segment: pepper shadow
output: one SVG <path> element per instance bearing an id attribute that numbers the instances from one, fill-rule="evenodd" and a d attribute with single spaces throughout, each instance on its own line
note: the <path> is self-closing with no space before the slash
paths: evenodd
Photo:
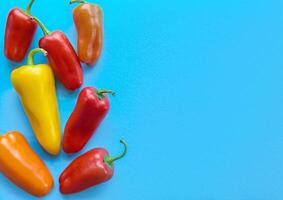
<path id="1" fill-rule="evenodd" d="M 60 157 L 61 151 L 60 152 L 58 155 L 54 155 L 50 154 L 46 151 L 43 148 L 37 140 L 35 134 L 34 137 L 35 139 L 31 142 L 30 143 L 30 144 L 37 154 L 39 154 L 42 160 L 49 162 L 55 162 L 57 159 L 59 155 Z"/>
<path id="2" fill-rule="evenodd" d="M 82 68 L 84 73 L 93 73 L 91 72 L 96 71 L 102 69 L 101 63 L 102 65 L 103 61 L 103 58 L 100 57 L 97 62 L 91 65 L 86 64 L 84 63 L 80 63 L 82 64 Z"/>
<path id="3" fill-rule="evenodd" d="M 55 75 L 55 79 L 56 93 L 58 98 L 63 99 L 76 98 L 78 95 L 82 87 L 82 86 L 76 90 L 72 91 L 65 88 L 63 84 L 58 80 L 56 76 Z"/>
<path id="4" fill-rule="evenodd" d="M 6 67 L 7 65 L 10 72 L 11 72 L 15 69 L 24 65 L 22 64 L 25 63 L 25 60 L 21 62 L 16 62 L 8 60 L 10 59 L 5 59 L 6 63 Z"/>
<path id="5" fill-rule="evenodd" d="M 60 193 L 63 199 L 68 200 L 80 199 L 81 200 L 98 199 L 102 199 L 104 195 L 108 193 L 108 189 L 110 192 L 111 188 L 111 182 L 106 182 L 104 183 L 90 188 L 84 191 L 77 193 L 68 195 L 64 195 Z"/>
<path id="6" fill-rule="evenodd" d="M 68 161 L 68 165 L 69 164 L 75 159 L 84 153 L 86 152 L 81 151 L 77 153 L 68 154 L 64 152 L 63 147 L 62 149 L 62 144 L 61 146 L 60 159 L 65 160 L 63 161 Z"/>

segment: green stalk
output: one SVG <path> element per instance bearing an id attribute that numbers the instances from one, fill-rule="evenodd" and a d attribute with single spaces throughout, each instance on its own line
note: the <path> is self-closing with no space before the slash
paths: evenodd
<path id="1" fill-rule="evenodd" d="M 116 94 L 114 91 L 105 89 L 98 89 L 100 90 L 96 90 L 95 92 L 98 97 L 100 100 L 105 98 L 105 94 L 111 94 L 113 96 L 117 95 Z"/>
<path id="2" fill-rule="evenodd" d="M 32 50 L 31 50 L 28 55 L 27 62 L 28 65 L 34 65 L 34 55 L 37 53 L 43 53 L 45 57 L 46 55 L 47 57 L 47 51 L 43 50 L 45 49 L 40 48 L 36 48 Z"/>
<path id="3" fill-rule="evenodd" d="M 128 147 L 127 143 L 123 140 L 120 140 L 120 144 L 121 142 L 124 146 L 124 150 L 123 153 L 119 155 L 114 157 L 110 156 L 105 156 L 104 161 L 108 166 L 112 168 L 113 166 L 113 162 L 122 158 L 126 155 L 128 151 Z"/>
<path id="4" fill-rule="evenodd" d="M 46 27 L 37 17 L 33 16 L 30 17 L 37 22 L 37 23 L 41 28 L 45 36 L 52 34 L 51 33 Z"/>
<path id="5" fill-rule="evenodd" d="M 30 0 L 30 1 L 25 11 L 26 14 L 30 15 L 31 8 L 35 0 Z"/>
<path id="6" fill-rule="evenodd" d="M 77 3 L 87 3 L 87 1 L 85 0 L 70 0 L 70 4 Z"/>

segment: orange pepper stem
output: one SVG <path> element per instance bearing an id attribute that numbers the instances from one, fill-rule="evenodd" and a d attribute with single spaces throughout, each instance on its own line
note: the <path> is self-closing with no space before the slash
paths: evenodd
<path id="1" fill-rule="evenodd" d="M 47 51 L 43 50 L 45 49 L 39 48 L 34 48 L 36 49 L 31 50 L 29 54 L 28 53 L 27 64 L 30 65 L 34 65 L 34 55 L 37 53 L 43 53 L 45 57 L 46 55 L 47 57 Z"/>
<path id="2" fill-rule="evenodd" d="M 104 158 L 104 162 L 109 166 L 112 168 L 113 166 L 113 162 L 122 158 L 127 154 L 128 150 L 128 146 L 126 142 L 127 141 L 121 140 L 120 139 L 120 144 L 121 142 L 124 146 L 124 150 L 123 153 L 115 157 L 109 156 L 105 156 Z"/>
<path id="3" fill-rule="evenodd" d="M 98 97 L 100 100 L 105 98 L 105 94 L 111 94 L 113 96 L 117 95 L 116 94 L 114 91 L 105 89 L 98 89 L 100 90 L 96 90 L 95 92 Z"/>
<path id="4" fill-rule="evenodd" d="M 48 35 L 52 34 L 51 33 L 46 27 L 37 17 L 33 16 L 31 16 L 31 19 L 35 20 L 37 23 L 41 28 L 45 36 Z"/>
<path id="5" fill-rule="evenodd" d="M 70 4 L 77 3 L 87 3 L 87 1 L 85 0 L 70 0 Z"/>
<path id="6" fill-rule="evenodd" d="M 35 0 L 30 0 L 30 1 L 25 11 L 24 12 L 29 15 L 30 15 L 31 8 Z"/>

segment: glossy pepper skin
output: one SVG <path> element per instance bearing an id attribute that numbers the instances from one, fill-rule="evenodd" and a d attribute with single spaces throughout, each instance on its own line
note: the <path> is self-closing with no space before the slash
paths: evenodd
<path id="1" fill-rule="evenodd" d="M 33 58 L 34 54 L 38 52 L 46 52 L 41 49 L 35 49 L 30 52 L 28 59 L 28 65 L 18 68 L 13 71 L 11 75 L 11 79 L 12 83 L 20 98 L 25 111 L 38 141 L 45 150 L 49 153 L 53 155 L 57 155 L 60 151 L 61 135 L 59 114 L 55 86 L 54 76 L 50 66 L 45 64 L 34 65 Z"/>
<path id="2" fill-rule="evenodd" d="M 45 49 L 48 53 L 47 57 L 52 68 L 56 76 L 65 87 L 66 89 L 71 90 L 75 90 L 79 88 L 83 83 L 83 74 L 81 66 L 80 61 L 73 47 L 68 39 L 64 33 L 60 31 L 56 31 L 52 32 L 48 31 L 41 21 L 35 17 L 33 18 L 39 25 L 42 29 L 45 35 L 44 37 L 40 39 L 39 43 L 39 47 Z"/>
<path id="3" fill-rule="evenodd" d="M 92 87 L 85 87 L 80 93 L 74 110 L 69 118 L 65 127 L 64 133 L 63 144 L 63 150 L 67 153 L 76 153 L 80 151 L 84 147 L 100 124 L 106 115 L 110 107 L 110 103 L 108 97 L 104 94 L 109 93 L 115 96 L 115 93 L 109 90 L 98 90 Z"/>
<path id="4" fill-rule="evenodd" d="M 16 8 L 12 9 L 9 13 L 7 18 L 5 34 L 4 41 L 4 53 L 6 57 L 10 60 L 15 62 L 19 62 L 23 60 L 25 57 L 33 39 L 37 28 L 37 24 L 36 21 L 32 20 L 30 16 L 30 10 L 34 0 L 31 0 L 27 7 L 25 11 L 20 10 L 22 9 Z"/>
<path id="5" fill-rule="evenodd" d="M 71 0 L 70 3 L 83 3 L 76 7 L 73 11 L 73 18 L 77 31 L 77 37 L 78 55 L 81 61 L 89 65 L 94 65 L 100 57 L 102 49 L 103 43 L 103 14 L 102 10 L 99 5 L 95 4 L 88 3 L 83 0 Z"/>
<path id="6" fill-rule="evenodd" d="M 0 137 L 0 171 L 11 181 L 19 187 L 31 194 L 35 196 L 40 197 L 44 196 L 50 192 L 53 186 L 53 179 L 51 174 L 47 167 L 41 159 L 33 150 L 30 146 L 27 141 L 21 133 L 13 131 L 1 136 Z"/>
<path id="7" fill-rule="evenodd" d="M 62 194 L 70 194 L 80 192 L 89 188 L 107 181 L 113 177 L 114 171 L 114 167 L 113 162 L 123 157 L 127 152 L 127 146 L 126 141 L 122 140 L 120 141 L 124 146 L 125 148 L 123 153 L 116 157 L 110 157 L 106 149 L 102 148 L 96 148 L 91 150 L 75 159 L 62 173 L 59 178 L 60 190 Z"/>

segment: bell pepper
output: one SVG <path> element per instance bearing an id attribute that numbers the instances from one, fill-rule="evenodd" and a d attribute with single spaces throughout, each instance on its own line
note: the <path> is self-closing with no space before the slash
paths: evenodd
<path id="1" fill-rule="evenodd" d="M 74 110 L 69 118 L 65 127 L 63 141 L 63 150 L 67 153 L 76 153 L 80 151 L 84 147 L 100 124 L 106 115 L 110 107 L 110 103 L 108 97 L 104 94 L 109 93 L 115 95 L 114 91 L 107 90 L 101 89 L 103 90 L 98 90 L 92 87 L 85 87 L 80 93 Z"/>
<path id="2" fill-rule="evenodd" d="M 10 11 L 7 18 L 5 34 L 4 41 L 4 53 L 5 55 L 9 60 L 19 62 L 23 60 L 31 44 L 33 38 L 35 34 L 37 27 L 37 23 L 33 20 L 32 20 L 30 16 L 30 12 L 32 5 L 34 2 L 34 0 L 30 0 L 30 1 L 25 11 L 18 8 L 15 8 Z"/>
<path id="3" fill-rule="evenodd" d="M 60 176 L 59 180 L 60 188 L 60 192 L 63 194 L 70 194 L 80 192 L 89 188 L 107 181 L 113 177 L 114 171 L 114 166 L 113 162 L 124 157 L 127 152 L 128 146 L 127 148 L 127 143 L 123 140 L 119 141 L 124 145 L 124 151 L 121 155 L 114 157 L 109 156 L 109 154 L 106 149 L 102 148 L 97 148 L 93 149 L 78 157 L 64 170 Z"/>
<path id="4" fill-rule="evenodd" d="M 59 153 L 60 149 L 61 138 L 60 123 L 58 107 L 55 86 L 54 76 L 51 69 L 49 65 L 44 64 L 36 65 L 34 64 L 33 57 L 35 53 L 40 52 L 47 53 L 42 49 L 37 48 L 31 51 L 28 56 L 28 61 L 27 65 L 16 69 L 11 73 L 11 80 L 13 85 L 15 89 L 19 95 L 25 111 L 30 122 L 37 139 L 42 147 L 51 154 L 56 155 Z"/>
<path id="5" fill-rule="evenodd" d="M 67 37 L 63 32 L 59 31 L 50 32 L 39 19 L 33 16 L 32 18 L 36 21 L 41 28 L 45 36 L 39 40 L 39 47 L 45 49 L 48 53 L 47 57 L 52 68 L 56 76 L 61 82 L 65 87 L 66 89 L 71 90 L 76 90 L 82 85 L 83 81 L 83 74 L 81 64 L 79 59 L 73 47 Z"/>
<path id="6" fill-rule="evenodd" d="M 99 5 L 95 4 L 88 3 L 84 0 L 71 0 L 70 3 L 83 3 L 76 7 L 73 11 L 73 19 L 77 30 L 78 40 L 77 38 L 78 55 L 81 61 L 89 65 L 94 65 L 98 60 L 102 50 L 103 42 L 103 14 L 102 10 Z"/>
<path id="7" fill-rule="evenodd" d="M 53 187 L 53 179 L 51 174 L 44 162 L 40 158 L 31 147 L 25 138 L 22 134 L 16 131 L 12 131 L 0 136 L 0 171 L 12 182 L 25 191 L 35 196 L 42 197 L 49 193 Z"/>

